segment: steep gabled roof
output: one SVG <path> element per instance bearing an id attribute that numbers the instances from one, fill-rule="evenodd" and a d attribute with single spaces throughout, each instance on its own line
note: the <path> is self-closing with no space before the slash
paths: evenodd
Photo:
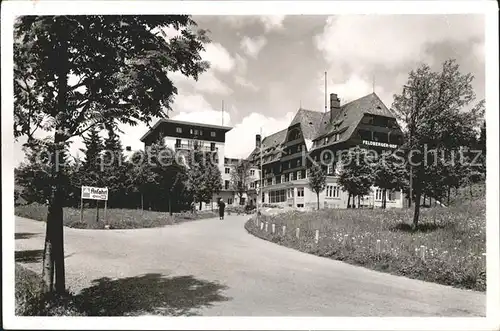
<path id="1" fill-rule="evenodd" d="M 338 143 L 349 139 L 365 114 L 369 114 L 390 117 L 395 117 L 393 113 L 389 110 L 375 93 L 370 94 L 350 102 L 340 107 L 340 111 L 335 116 L 331 122 L 330 117 L 331 112 L 319 112 L 300 108 L 291 122 L 289 127 L 299 124 L 301 128 L 302 134 L 307 145 L 311 145 L 311 141 L 317 141 L 312 149 L 316 149 Z M 281 145 L 285 142 L 288 131 L 287 128 L 262 139 L 263 152 L 263 164 L 277 161 L 281 156 Z M 331 140 L 325 146 L 322 138 L 332 135 L 337 133 L 340 133 L 340 139 L 336 141 Z M 249 160 L 259 156 L 259 152 L 256 147 L 250 155 Z M 310 152 L 310 146 L 306 146 Z"/>
<path id="2" fill-rule="evenodd" d="M 323 141 L 319 141 L 315 144 L 314 149 L 331 145 L 348 140 L 352 135 L 354 131 L 365 114 L 369 114 L 390 117 L 394 117 L 394 114 L 389 110 L 375 93 L 370 94 L 352 101 L 342 106 L 340 110 L 330 124 L 330 112 L 326 113 L 325 114 L 320 124 L 320 129 L 315 139 L 316 140 L 341 131 L 340 139 L 336 141 L 331 141 L 325 145 Z M 340 124 L 336 128 L 335 124 Z"/>
<path id="3" fill-rule="evenodd" d="M 320 112 L 300 108 L 296 114 L 290 125 L 291 126 L 295 125 L 300 123 L 302 133 L 305 139 L 311 140 L 315 138 L 317 134 L 321 120 L 324 114 Z"/>

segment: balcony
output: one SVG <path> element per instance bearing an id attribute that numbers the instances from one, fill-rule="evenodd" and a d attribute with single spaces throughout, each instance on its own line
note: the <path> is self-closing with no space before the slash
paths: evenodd
<path id="1" fill-rule="evenodd" d="M 193 150 L 196 148 L 201 151 L 204 152 L 217 152 L 218 150 L 218 148 L 217 147 L 213 148 L 210 147 L 212 146 L 203 146 L 192 144 L 176 144 L 175 147 L 176 150 Z"/>

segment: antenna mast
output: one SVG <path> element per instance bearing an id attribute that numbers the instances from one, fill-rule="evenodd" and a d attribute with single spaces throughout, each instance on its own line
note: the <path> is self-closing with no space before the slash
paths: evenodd
<path id="1" fill-rule="evenodd" d="M 222 100 L 222 108 L 221 106 L 222 113 L 222 117 L 221 122 L 222 120 L 222 126 L 224 126 L 224 117 L 223 119 L 224 115 L 224 100 Z"/>
<path id="2" fill-rule="evenodd" d="M 325 100 L 325 114 L 327 111 L 327 73 L 325 70 L 325 83 L 324 81 L 325 85 L 325 96 L 324 94 Z"/>

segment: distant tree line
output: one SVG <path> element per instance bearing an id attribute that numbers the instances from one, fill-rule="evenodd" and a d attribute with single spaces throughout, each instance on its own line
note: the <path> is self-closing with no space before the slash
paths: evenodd
<path id="1" fill-rule="evenodd" d="M 81 151 L 85 157 L 72 157 L 66 149 L 59 157 L 59 164 L 63 180 L 61 188 L 66 196 L 65 206 L 79 207 L 81 202 L 81 186 L 109 187 L 108 208 L 136 208 L 175 212 L 191 209 L 192 203 L 210 202 L 214 194 L 221 190 L 221 177 L 219 168 L 210 156 L 198 150 L 186 154 L 183 158 L 176 157 L 175 152 L 164 145 L 161 139 L 150 146 L 146 151 L 134 151 L 129 158 L 125 157 L 121 141 L 115 129 L 107 127 L 107 137 L 103 139 L 98 128 L 92 128 L 83 139 L 85 147 Z M 50 143 L 39 142 L 26 148 L 27 160 L 15 169 L 15 182 L 23 190 L 16 194 L 28 202 L 46 203 L 50 196 Z M 95 206 L 97 201 L 85 200 L 86 205 Z"/>

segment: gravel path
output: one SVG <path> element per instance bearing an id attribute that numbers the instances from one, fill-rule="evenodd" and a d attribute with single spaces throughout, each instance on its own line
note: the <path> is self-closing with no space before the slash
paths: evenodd
<path id="1" fill-rule="evenodd" d="M 67 282 L 70 289 L 92 298 L 96 306 L 102 306 L 101 314 L 113 315 L 159 313 L 163 310 L 175 315 L 198 314 L 205 315 L 252 316 L 485 316 L 486 297 L 484 293 L 457 289 L 436 284 L 390 275 L 303 253 L 261 240 L 247 233 L 243 226 L 248 216 L 227 216 L 225 220 L 212 219 L 189 222 L 162 228 L 130 230 L 86 230 L 65 228 L 65 247 Z M 35 271 L 41 271 L 41 253 L 43 249 L 44 223 L 16 217 L 16 259 Z"/>

